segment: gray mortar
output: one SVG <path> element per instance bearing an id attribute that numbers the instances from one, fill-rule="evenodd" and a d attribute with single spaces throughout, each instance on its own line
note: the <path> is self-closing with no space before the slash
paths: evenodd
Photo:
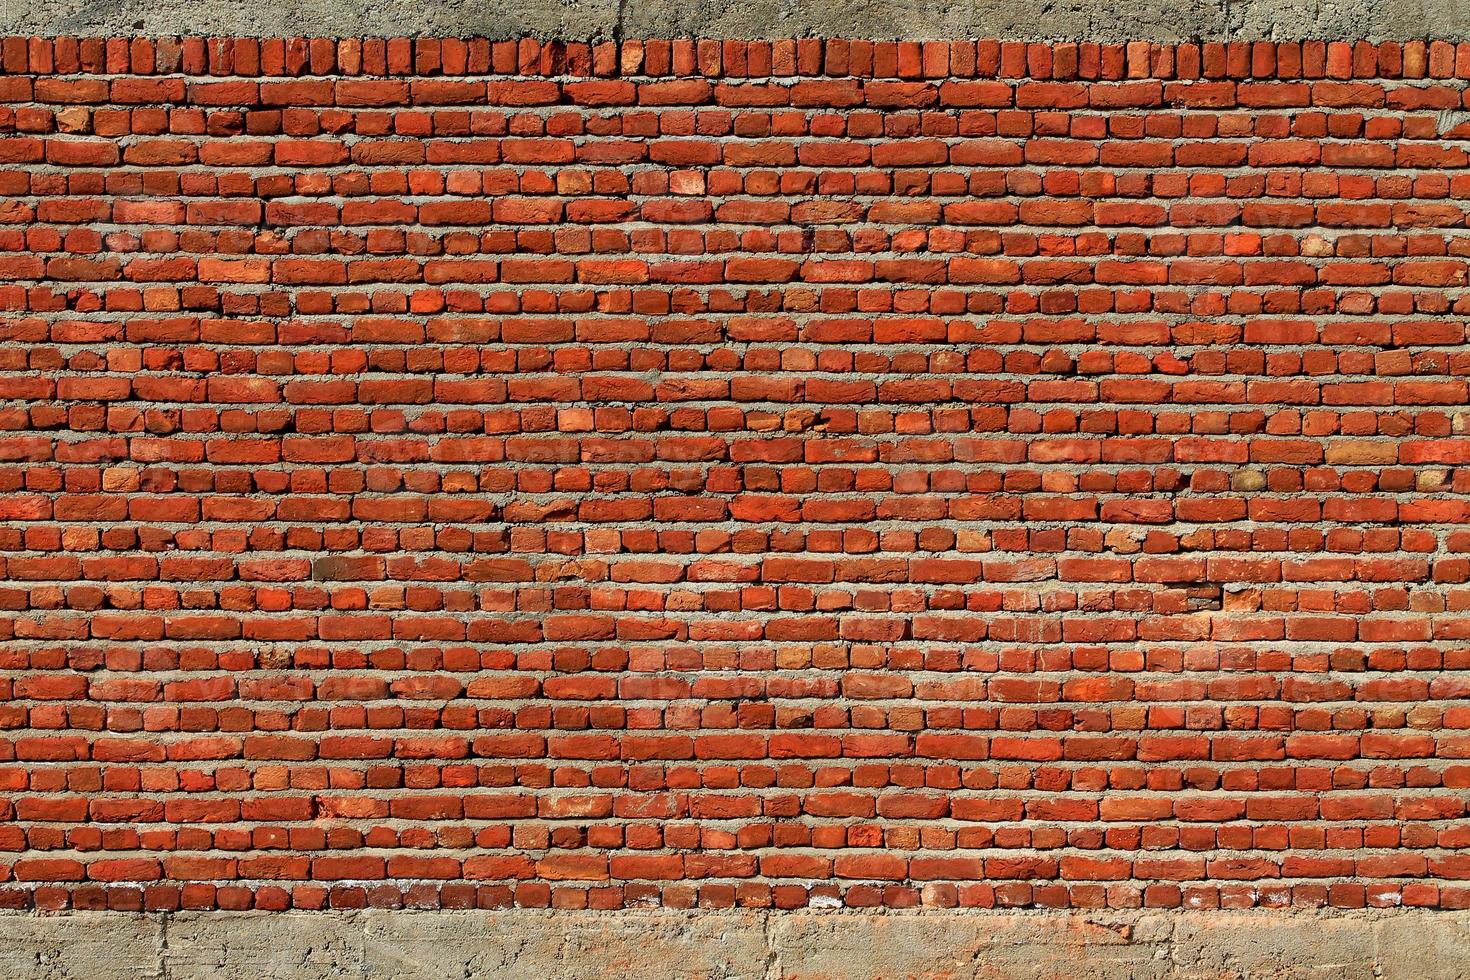
<path id="1" fill-rule="evenodd" d="M 0 914 L 0 976 L 10 980 L 423 980 L 493 978 L 537 980 L 620 977 L 642 980 L 873 980 L 907 977 L 983 980 L 1455 980 L 1470 976 L 1470 912 L 1393 911 L 1380 912 L 1230 911 L 1051 913 L 958 912 L 934 909 L 905 913 L 596 911 L 196 913 L 150 916 L 122 913 Z"/>
<path id="2" fill-rule="evenodd" d="M 374 36 L 466 36 L 586 39 L 699 37 L 743 39 L 812 36 L 883 39 L 979 38 L 1110 41 L 1131 40 L 1470 39 L 1470 3 L 1465 0 L 142 0 L 0 0 L 0 33 L 48 35 Z"/>

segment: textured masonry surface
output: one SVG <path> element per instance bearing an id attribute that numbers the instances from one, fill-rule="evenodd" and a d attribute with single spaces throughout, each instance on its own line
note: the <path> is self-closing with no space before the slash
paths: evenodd
<path id="1" fill-rule="evenodd" d="M 815 908 L 1463 907 L 1470 903 L 1470 497 L 1466 278 L 1470 43 L 1097 44 L 645 41 L 10 39 L 0 42 L 0 578 L 0 904 L 15 910 Z"/>
<path id="2" fill-rule="evenodd" d="M 1240 980 L 1461 980 L 1470 970 L 1470 920 L 1464 912 L 1298 913 L 1280 911 L 970 913 L 930 909 L 896 914 L 790 911 L 418 911 L 180 913 L 164 915 L 82 912 L 60 916 L 10 917 L 0 932 L 0 967 L 7 975 L 63 980 L 243 980 L 442 980 L 447 977 L 541 980 L 585 980 L 590 977 L 657 977 L 684 980 L 888 980 L 900 976 L 955 980 Z"/>
<path id="3" fill-rule="evenodd" d="M 1078 41 L 1105 42 L 1191 40 L 1236 41 L 1364 38 L 1374 40 L 1425 38 L 1454 41 L 1470 39 L 1470 6 L 1459 0 L 1015 0 L 545 0 L 388 0 L 144 0 L 13 0 L 0 4 L 0 33 L 89 36 L 146 36 L 190 34 L 261 37 L 296 35 L 332 37 L 528 37 L 559 40 L 602 41 L 629 38 L 706 38 L 737 39 L 813 37 L 922 40 L 961 38 L 999 38 L 1015 41 Z"/>

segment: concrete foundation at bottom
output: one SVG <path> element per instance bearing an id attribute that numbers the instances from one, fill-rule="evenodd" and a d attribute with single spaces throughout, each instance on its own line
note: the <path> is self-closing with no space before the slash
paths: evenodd
<path id="1" fill-rule="evenodd" d="M 394 911 L 137 915 L 122 913 L 12 914 L 0 916 L 0 977 L 9 980 L 422 980 L 445 978 L 576 978 L 635 977 L 639 980 L 798 980 L 930 977 L 948 980 L 1255 980 L 1453 980 L 1470 977 L 1470 913 L 1421 911 L 1344 912 L 1173 912 L 1021 913 L 926 911 L 878 914 L 843 912 L 675 912 L 671 911 L 555 912 L 525 910 L 486 912 Z"/>

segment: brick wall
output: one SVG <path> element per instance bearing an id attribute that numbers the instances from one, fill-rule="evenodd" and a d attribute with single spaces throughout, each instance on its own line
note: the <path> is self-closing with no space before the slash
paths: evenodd
<path id="1" fill-rule="evenodd" d="M 1470 905 L 1470 468 L 1466 286 L 1470 45 L 869 43 L 101 40 L 11 38 L 0 44 L 0 301 L 0 905 L 54 909 L 733 906 L 1188 907 Z"/>

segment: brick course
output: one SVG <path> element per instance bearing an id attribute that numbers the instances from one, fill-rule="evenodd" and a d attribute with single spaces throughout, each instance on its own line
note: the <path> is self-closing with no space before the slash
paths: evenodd
<path id="1" fill-rule="evenodd" d="M 1470 43 L 1091 44 L 657 41 L 587 44 L 517 41 L 6 38 L 0 49 L 0 801 L 0 907 L 139 909 L 429 907 L 1166 907 L 1470 905 L 1470 423 L 1466 293 Z"/>

